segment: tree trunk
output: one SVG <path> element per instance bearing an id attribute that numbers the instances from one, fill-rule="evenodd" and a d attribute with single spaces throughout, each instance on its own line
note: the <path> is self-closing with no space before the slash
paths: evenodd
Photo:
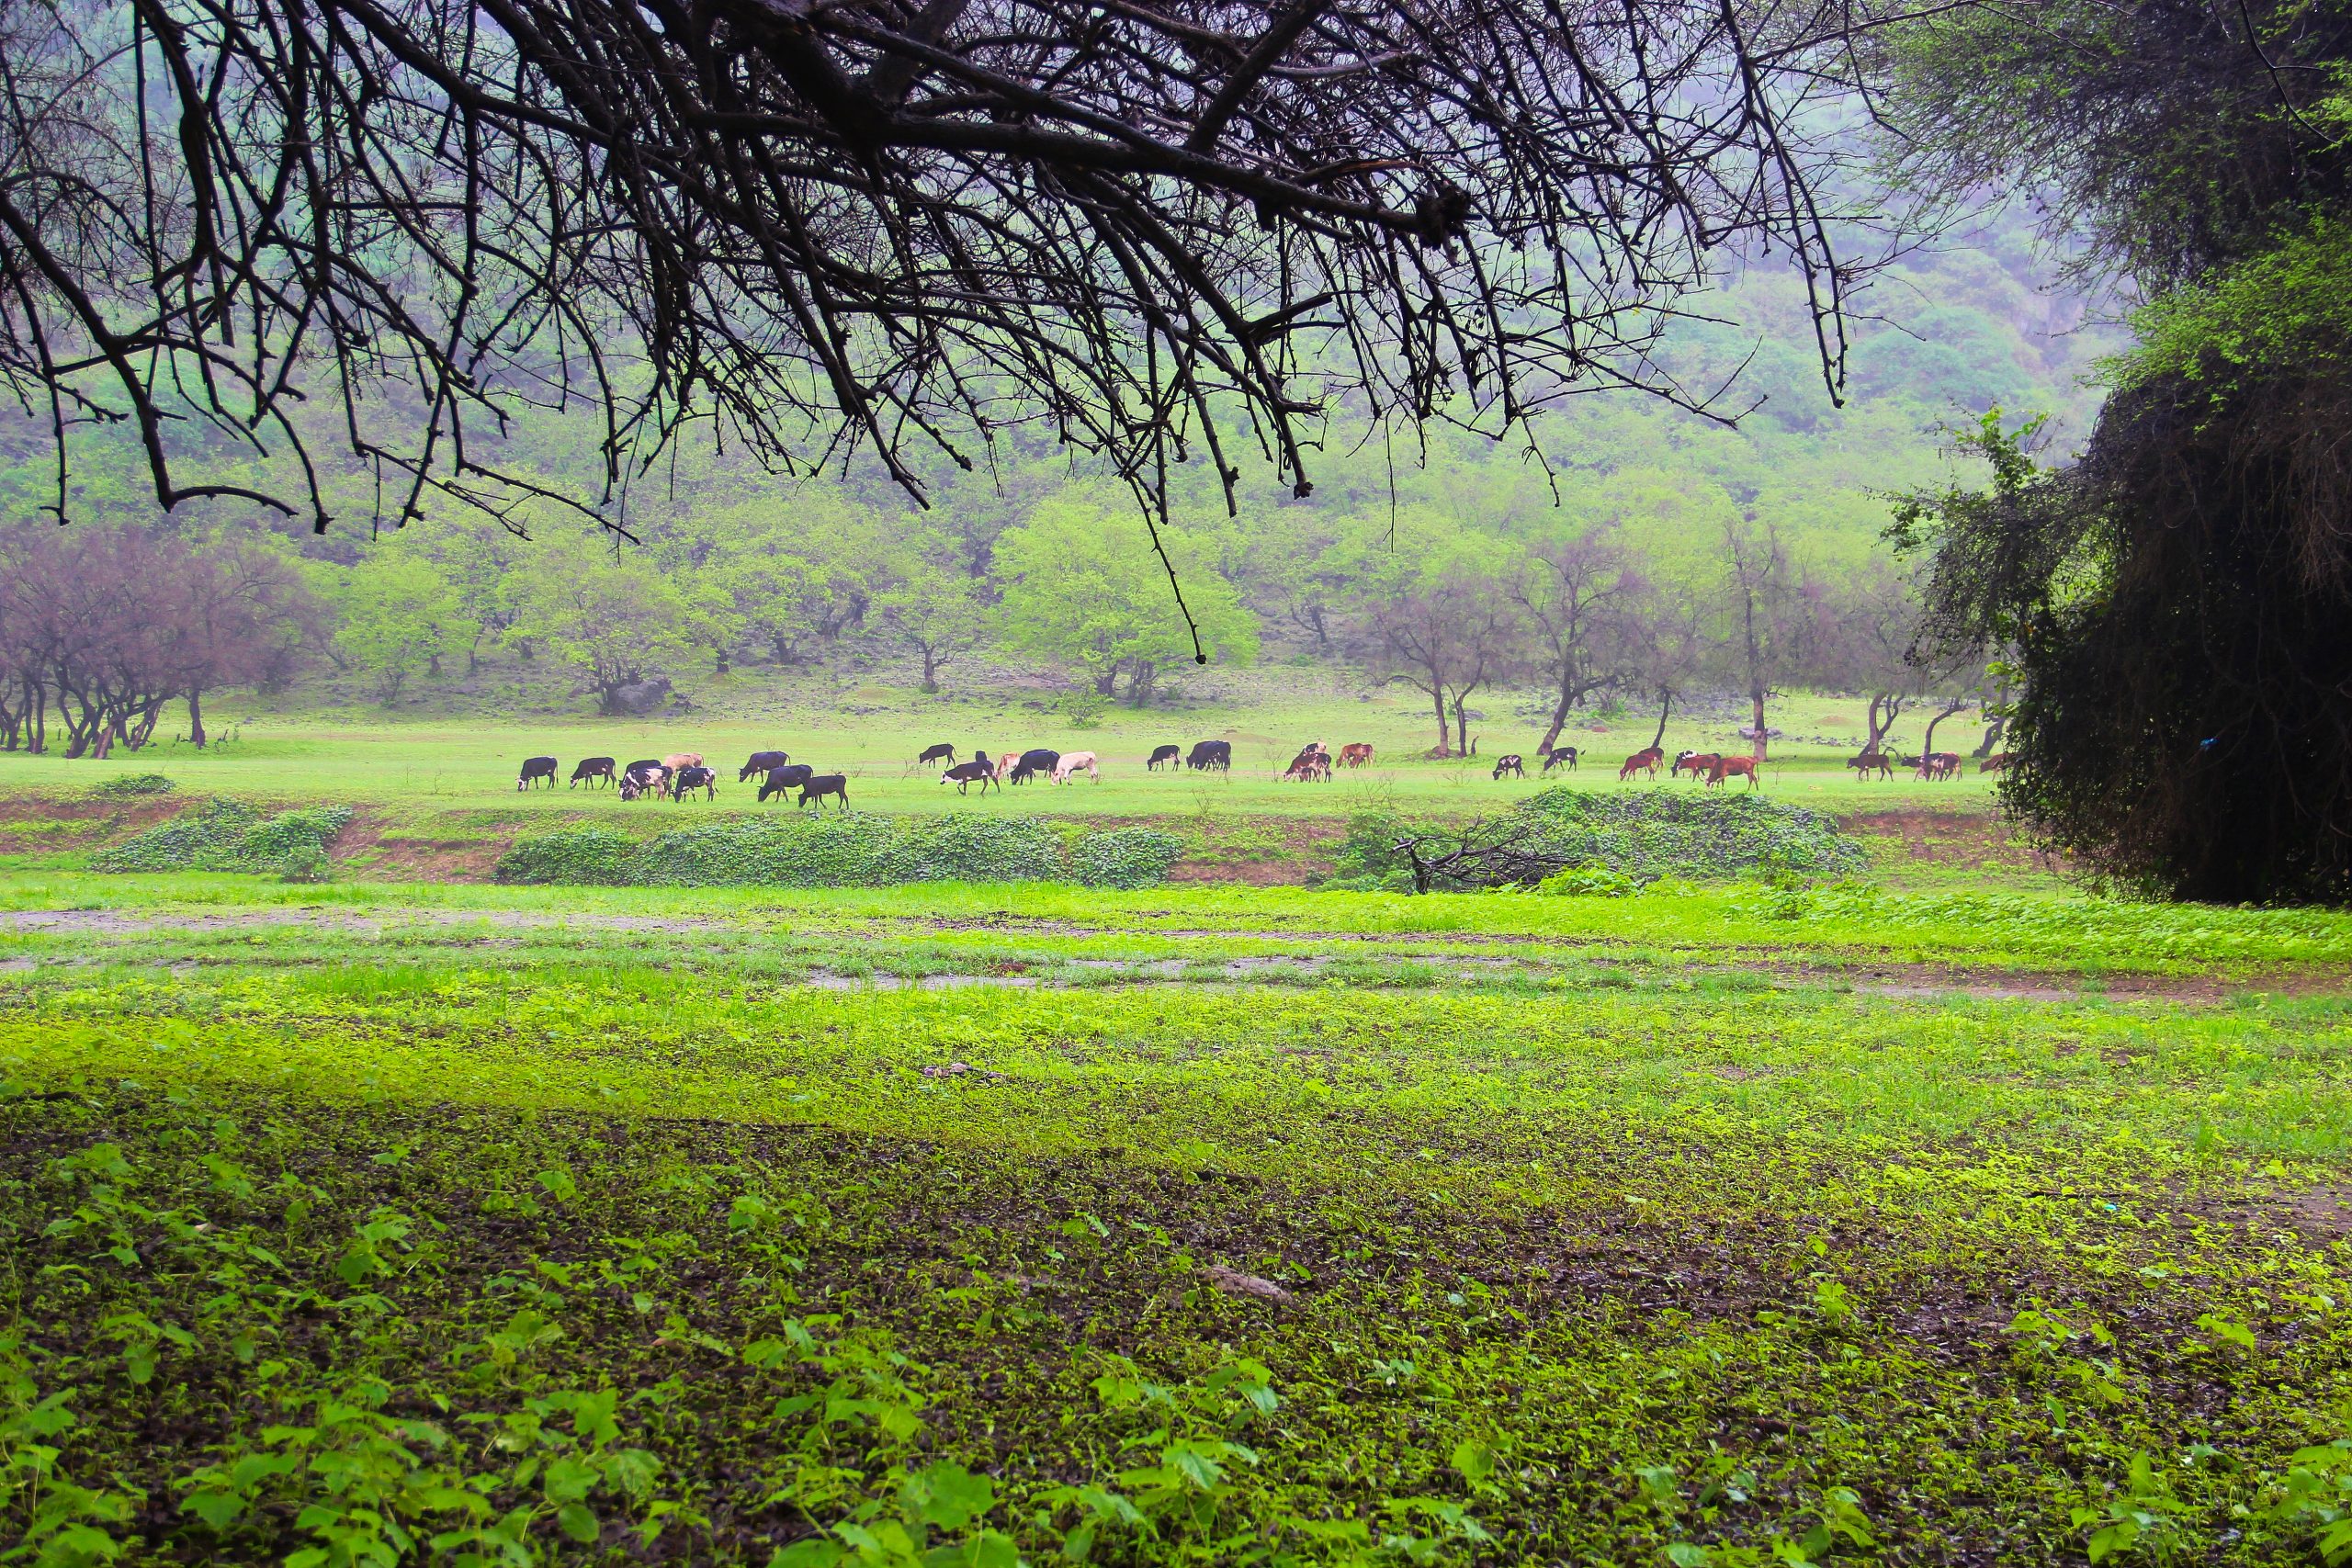
<path id="1" fill-rule="evenodd" d="M 1922 767 L 1933 750 L 1933 737 L 1938 727 L 1944 719 L 1952 716 L 1968 705 L 1964 699 L 1959 699 L 1943 708 L 1928 722 L 1919 752 Z"/>
<path id="2" fill-rule="evenodd" d="M 1456 736 L 1456 754 L 1463 757 L 1469 757 L 1475 754 L 1472 742 L 1467 733 L 1467 720 L 1464 709 L 1467 693 L 1456 694 L 1453 704 Z"/>
<path id="3" fill-rule="evenodd" d="M 1766 757 L 1768 750 L 1766 717 L 1766 693 L 1763 687 L 1758 686 L 1751 689 L 1753 740 L 1752 755 L 1759 761 Z"/>
<path id="4" fill-rule="evenodd" d="M 2006 728 L 2007 717 L 2005 714 L 1996 713 L 1990 716 L 1984 736 L 1971 756 L 1981 761 L 1992 755 L 1998 745 Z"/>
<path id="5" fill-rule="evenodd" d="M 1547 757 L 1563 731 L 1576 694 L 1569 682 L 1563 681 L 1548 727 L 1537 748 L 1538 754 Z"/>
<path id="6" fill-rule="evenodd" d="M 1437 724 L 1437 744 L 1433 755 L 1442 760 L 1453 755 L 1450 740 L 1451 732 L 1445 701 L 1442 687 L 1431 692 Z"/>
<path id="7" fill-rule="evenodd" d="M 939 690 L 937 673 L 941 661 L 939 652 L 930 644 L 918 644 L 922 663 L 922 673 L 921 690 L 927 694 L 936 694 Z"/>
<path id="8" fill-rule="evenodd" d="M 1115 663 L 1094 680 L 1094 688 L 1097 694 L 1107 699 L 1114 696 L 1118 667 Z"/>
<path id="9" fill-rule="evenodd" d="M 1664 734 L 1670 713 L 1672 694 L 1671 691 L 1661 689 L 1662 704 L 1660 716 L 1649 750 L 1662 750 Z"/>
<path id="10" fill-rule="evenodd" d="M 200 750 L 208 746 L 209 739 L 204 724 L 201 707 L 201 691 L 193 689 L 187 694 L 187 700 L 190 727 L 189 742 Z"/>

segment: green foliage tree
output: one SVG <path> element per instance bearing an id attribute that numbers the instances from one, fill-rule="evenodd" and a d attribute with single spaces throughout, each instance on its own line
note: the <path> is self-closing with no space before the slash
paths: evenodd
<path id="1" fill-rule="evenodd" d="M 707 615 L 641 554 L 626 553 L 611 556 L 548 550 L 533 558 L 526 574 L 518 619 L 509 631 L 510 638 L 530 638 L 570 665 L 606 715 L 625 712 L 624 691 L 666 675 L 708 638 Z"/>
<path id="2" fill-rule="evenodd" d="M 410 681 L 421 673 L 438 678 L 443 658 L 473 646 L 481 628 L 467 613 L 465 597 L 438 563 L 397 534 L 353 569 L 340 575 L 333 594 L 338 619 L 335 642 L 341 656 L 366 674 L 377 701 L 388 705 L 397 701 Z"/>
<path id="3" fill-rule="evenodd" d="M 915 653 L 922 665 L 921 689 L 927 694 L 938 693 L 940 671 L 980 644 L 986 629 L 985 613 L 977 601 L 972 581 L 959 571 L 918 556 L 893 585 L 876 599 L 876 606 L 892 640 Z"/>
<path id="4" fill-rule="evenodd" d="M 2033 457 L 2032 425 L 2014 431 L 1995 412 L 1959 434 L 1958 452 L 1990 469 L 1989 487 L 1921 486 L 1902 495 L 1893 531 L 1900 545 L 1931 552 L 1928 642 L 1944 654 L 2014 646 L 2007 802 L 2093 872 L 2152 891 L 2200 899 L 2352 899 L 2352 642 L 2351 472 L 2336 455 L 2352 446 L 2352 315 L 2345 305 L 2352 189 L 2341 175 L 2352 57 L 2352 13 L 2283 0 L 2229 8 L 2170 3 L 2120 8 L 2067 0 L 2020 17 L 1966 7 L 1896 35 L 1893 107 L 1906 134 L 1901 164 L 1915 186 L 1936 195 L 1962 192 L 1989 169 L 2035 185 L 2077 249 L 2079 272 L 2128 278 L 2149 302 L 2137 318 L 2142 345 L 2106 367 L 2112 395 L 2079 462 L 2046 470 Z"/>
<path id="5" fill-rule="evenodd" d="M 996 541 L 995 558 L 1003 595 L 1001 624 L 1006 645 L 1071 666 L 1101 697 L 1115 697 L 1124 677 L 1128 700 L 1138 706 L 1148 701 L 1163 670 L 1193 658 L 1192 637 L 1170 591 L 1169 581 L 1133 513 L 1073 497 L 1052 501 Z M 1164 536 L 1207 657 L 1238 664 L 1253 661 L 1259 649 L 1259 623 L 1230 585 L 1184 537 Z"/>

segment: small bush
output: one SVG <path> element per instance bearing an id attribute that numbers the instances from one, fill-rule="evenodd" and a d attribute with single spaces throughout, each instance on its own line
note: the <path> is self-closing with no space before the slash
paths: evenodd
<path id="1" fill-rule="evenodd" d="M 122 775 L 98 783 L 91 787 L 90 794 L 107 798 L 132 798 L 166 794 L 177 788 L 171 779 L 160 773 L 145 773 L 133 775 Z"/>
<path id="2" fill-rule="evenodd" d="M 1640 885 L 1631 875 L 1596 864 L 1567 869 L 1545 877 L 1537 886 L 1540 893 L 1555 896 L 1629 897 L 1639 891 Z"/>
<path id="3" fill-rule="evenodd" d="M 1079 841 L 1070 856 L 1070 871 L 1077 880 L 1086 885 L 1127 889 L 1149 887 L 1162 883 L 1182 852 L 1182 841 L 1173 835 L 1144 829 L 1121 829 L 1092 834 Z"/>
<path id="4" fill-rule="evenodd" d="M 214 797 L 178 818 L 146 830 L 93 858 L 93 868 L 108 874 L 184 871 L 282 873 L 290 856 L 307 851 L 324 856 L 325 848 L 351 818 L 351 808 L 340 807 L 298 809 L 265 818 L 255 807 L 235 800 Z"/>
<path id="5" fill-rule="evenodd" d="M 287 853 L 282 862 L 279 875 L 281 881 L 291 884 L 318 884 L 333 880 L 333 865 L 323 849 L 314 845 L 303 844 L 297 846 Z"/>
<path id="6" fill-rule="evenodd" d="M 1665 876 L 1721 881 L 1767 879 L 1787 886 L 1848 875 L 1867 866 L 1867 852 L 1826 814 L 1753 795 L 1687 794 L 1660 789 L 1600 794 L 1560 786 L 1532 796 L 1480 829 L 1481 842 L 1510 838 L 1513 848 L 1559 867 L 1540 883 L 1548 891 L 1630 892 Z M 1434 859 L 1448 841 L 1460 842 L 1462 828 L 1409 821 L 1392 811 L 1353 817 L 1337 861 L 1345 886 L 1410 886 L 1408 861 L 1393 848 L 1398 838 L 1424 834 L 1423 859 Z M 1598 873 L 1626 880 L 1622 891 L 1595 878 Z M 1462 886 L 1485 886 L 1475 873 Z"/>
<path id="7" fill-rule="evenodd" d="M 594 886 L 623 886 L 637 882 L 636 863 L 641 845 L 626 835 L 609 828 L 584 825 L 561 829 L 519 840 L 500 856 L 493 868 L 494 881 L 511 884 Z"/>

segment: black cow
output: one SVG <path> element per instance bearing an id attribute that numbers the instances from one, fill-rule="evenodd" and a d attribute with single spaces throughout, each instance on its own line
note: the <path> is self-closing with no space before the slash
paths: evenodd
<path id="1" fill-rule="evenodd" d="M 792 764 L 772 770 L 759 790 L 758 801 L 763 803 L 772 795 L 782 796 L 788 791 L 806 784 L 813 774 L 813 770 L 808 764 Z"/>
<path id="2" fill-rule="evenodd" d="M 1224 740 L 1204 740 L 1194 744 L 1186 759 L 1186 765 L 1193 771 L 1229 771 L 1231 766 L 1231 742 Z"/>
<path id="3" fill-rule="evenodd" d="M 926 748 L 918 757 L 916 765 L 922 766 L 939 761 L 954 762 L 955 750 L 952 745 L 947 743 L 938 743 Z"/>
<path id="4" fill-rule="evenodd" d="M 690 766 L 680 770 L 673 782 L 670 793 L 673 802 L 681 800 L 686 793 L 697 789 L 705 791 L 707 799 L 715 799 L 716 771 L 707 766 Z"/>
<path id="5" fill-rule="evenodd" d="M 534 780 L 545 778 L 550 789 L 554 786 L 559 760 L 552 756 L 538 756 L 524 759 L 517 784 L 518 791 L 528 788 Z"/>
<path id="6" fill-rule="evenodd" d="M 1182 756 L 1181 748 L 1172 744 L 1163 744 L 1155 748 L 1148 761 L 1148 771 L 1156 771 L 1162 762 L 1176 764 Z"/>
<path id="7" fill-rule="evenodd" d="M 582 759 L 576 766 L 567 787 L 571 787 L 585 780 L 593 785 L 600 780 L 606 784 L 616 783 L 615 760 L 609 756 Z"/>
<path id="8" fill-rule="evenodd" d="M 837 773 L 811 777 L 803 784 L 796 805 L 806 807 L 813 799 L 821 812 L 821 800 L 828 795 L 838 796 L 844 813 L 849 809 L 845 775 Z"/>
<path id="9" fill-rule="evenodd" d="M 954 782 L 957 784 L 959 795 L 967 794 L 970 784 L 977 782 L 980 784 L 984 795 L 990 784 L 998 783 L 992 765 L 983 760 L 956 764 L 946 770 L 941 777 L 941 784 Z"/>
<path id="10" fill-rule="evenodd" d="M 788 754 L 781 750 L 763 750 L 752 753 L 739 771 L 738 784 L 742 784 L 756 774 L 765 774 L 789 762 Z"/>
<path id="11" fill-rule="evenodd" d="M 1060 753 L 1047 749 L 1034 749 L 1022 753 L 1011 774 L 1010 783 L 1017 784 L 1025 783 L 1038 773 L 1050 774 L 1060 759 Z"/>
<path id="12" fill-rule="evenodd" d="M 1577 768 L 1578 757 L 1577 750 L 1573 746 L 1560 746 L 1554 748 L 1546 754 L 1542 772 L 1547 773 L 1556 766 L 1565 765 L 1574 772 Z"/>
<path id="13" fill-rule="evenodd" d="M 1515 754 L 1504 754 L 1497 760 L 1493 768 L 1492 777 L 1498 781 L 1507 773 L 1516 777 L 1524 778 L 1522 756 Z"/>

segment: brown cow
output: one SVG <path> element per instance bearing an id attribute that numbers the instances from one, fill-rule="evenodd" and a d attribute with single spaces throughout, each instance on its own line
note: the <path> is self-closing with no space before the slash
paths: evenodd
<path id="1" fill-rule="evenodd" d="M 1892 779 L 1893 759 L 1884 753 L 1867 750 L 1847 760 L 1845 765 L 1856 771 L 1858 779 L 1865 779 L 1874 771 L 1883 779 Z"/>
<path id="2" fill-rule="evenodd" d="M 1695 779 L 1710 773 L 1721 759 L 1721 753 L 1702 753 L 1687 750 L 1678 754 L 1669 767 L 1669 777 L 1675 776 L 1687 769 Z"/>
<path id="3" fill-rule="evenodd" d="M 662 764 L 673 774 L 688 767 L 700 767 L 704 765 L 704 758 L 700 753 L 682 752 L 668 755 L 662 759 Z"/>
<path id="4" fill-rule="evenodd" d="M 1985 774 L 2003 773 L 2010 766 L 2013 753 L 2003 751 L 1986 757 L 1980 765 L 1980 774 Z"/>
<path id="5" fill-rule="evenodd" d="M 1340 765 L 1354 768 L 1369 764 L 1374 760 L 1374 749 L 1371 743 L 1345 743 L 1341 748 L 1339 756 Z"/>
<path id="6" fill-rule="evenodd" d="M 1759 785 L 1758 767 L 1762 759 L 1755 756 L 1723 755 L 1716 758 L 1705 781 L 1710 787 L 1723 784 L 1729 776 L 1745 776 L 1751 790 Z"/>
<path id="7" fill-rule="evenodd" d="M 1948 780 L 1957 775 L 1961 768 L 1962 760 L 1959 754 L 1951 752 L 1930 752 L 1921 759 L 1918 769 L 1918 776 L 1932 781 Z"/>
<path id="8" fill-rule="evenodd" d="M 1665 760 L 1662 747 L 1651 746 L 1630 756 L 1621 767 L 1620 778 L 1622 783 L 1631 777 L 1634 773 L 1645 770 L 1653 780 L 1658 764 Z"/>

